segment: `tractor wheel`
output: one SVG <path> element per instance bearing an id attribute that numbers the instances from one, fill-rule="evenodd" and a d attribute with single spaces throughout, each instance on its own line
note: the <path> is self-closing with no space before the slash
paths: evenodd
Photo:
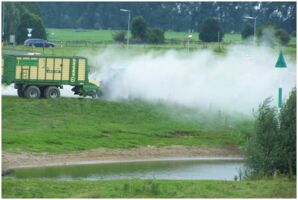
<path id="1" fill-rule="evenodd" d="M 57 87 L 53 86 L 50 86 L 46 88 L 45 91 L 45 97 L 51 99 L 56 99 L 60 97 L 60 91 Z"/>
<path id="2" fill-rule="evenodd" d="M 25 97 L 31 99 L 35 99 L 40 98 L 40 89 L 36 86 L 28 86 L 25 90 L 25 94 L 24 92 Z"/>
<path id="3" fill-rule="evenodd" d="M 98 97 L 97 93 L 93 92 L 90 94 L 89 94 L 92 98 L 93 99 L 99 98 Z"/>
<path id="4" fill-rule="evenodd" d="M 24 96 L 24 91 L 22 87 L 20 85 L 17 90 L 17 93 L 19 97 L 23 98 Z"/>
<path id="5" fill-rule="evenodd" d="M 97 89 L 96 92 L 97 96 L 100 97 L 104 94 L 103 93 L 101 89 Z"/>

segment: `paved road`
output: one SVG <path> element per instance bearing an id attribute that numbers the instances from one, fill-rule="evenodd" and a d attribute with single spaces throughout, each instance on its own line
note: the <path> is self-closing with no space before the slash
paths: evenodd
<path id="1" fill-rule="evenodd" d="M 25 51 L 15 50 L 2 50 L 2 54 L 5 55 L 27 55 L 31 53 L 32 56 L 32 52 Z"/>

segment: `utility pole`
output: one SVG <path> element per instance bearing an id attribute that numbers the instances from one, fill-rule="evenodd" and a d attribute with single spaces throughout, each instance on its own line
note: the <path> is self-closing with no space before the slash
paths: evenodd
<path id="1" fill-rule="evenodd" d="M 248 17 L 243 17 L 243 19 L 247 19 L 254 20 L 254 43 L 256 46 L 256 25 L 257 15 L 256 17 L 246 16 Z"/>
<path id="2" fill-rule="evenodd" d="M 128 12 L 128 22 L 127 37 L 127 52 L 128 54 L 129 46 L 129 33 L 130 25 L 131 11 L 126 9 L 120 9 L 120 11 L 124 12 Z"/>

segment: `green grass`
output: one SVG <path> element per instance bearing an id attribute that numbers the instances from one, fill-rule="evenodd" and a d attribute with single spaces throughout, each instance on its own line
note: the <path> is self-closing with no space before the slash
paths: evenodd
<path id="1" fill-rule="evenodd" d="M 126 44 L 118 44 L 113 41 L 113 35 L 120 30 L 81 30 L 78 32 L 73 29 L 47 29 L 48 37 L 49 41 L 55 41 L 58 45 L 54 48 L 44 48 L 46 49 L 38 48 L 25 47 L 22 45 L 15 46 L 8 45 L 1 48 L 5 50 L 10 50 L 36 52 L 48 55 L 70 56 L 79 55 L 85 50 L 97 52 L 104 50 L 107 46 L 112 47 L 118 50 L 126 51 Z M 190 33 L 186 32 L 179 32 L 167 31 L 165 34 L 166 44 L 130 44 L 130 55 L 144 54 L 150 51 L 160 52 L 162 53 L 169 50 L 181 51 L 185 53 L 188 51 L 187 38 Z M 193 36 L 190 43 L 190 51 L 198 51 L 211 50 L 220 55 L 224 55 L 229 45 L 238 44 L 242 43 L 241 34 L 225 34 L 221 47 L 222 47 L 219 51 L 217 42 L 205 44 L 198 42 L 198 33 L 191 33 Z M 285 46 L 276 46 L 275 49 L 277 53 L 282 49 L 289 58 L 296 63 L 296 38 L 292 36 L 289 44 Z M 83 42 L 78 41 L 87 41 L 87 43 Z M 62 47 L 60 41 L 62 41 Z"/>
<path id="2" fill-rule="evenodd" d="M 109 180 L 87 181 L 66 181 L 39 179 L 14 179 L 4 178 L 2 181 L 2 197 L 7 198 L 296 198 L 296 181 L 292 180 L 278 178 L 273 180 L 268 179 L 264 180 L 247 180 L 238 182 L 234 181 L 207 181 L 159 180 Z"/>
<path id="3" fill-rule="evenodd" d="M 2 149 L 7 150 L 16 151 L 21 150 L 41 152 L 61 152 L 85 150 L 102 147 L 111 148 L 127 148 L 151 145 L 157 146 L 178 145 L 183 145 L 187 146 L 198 145 L 217 147 L 229 145 L 241 146 L 244 142 L 245 136 L 248 132 L 252 131 L 253 125 L 252 119 L 240 117 L 233 117 L 216 112 L 208 115 L 202 112 L 175 106 L 166 106 L 160 103 L 151 104 L 138 101 L 122 102 L 112 102 L 101 100 L 97 100 L 77 98 L 62 98 L 54 101 L 45 99 L 31 100 L 16 97 L 6 96 L 2 96 Z M 229 125 L 235 127 L 230 130 Z M 177 132 L 182 132 L 182 134 L 177 134 Z"/>
<path id="4" fill-rule="evenodd" d="M 2 46 L 2 50 L 7 50 L 20 52 L 36 52 L 47 55 L 67 56 L 82 55 L 82 52 L 88 51 L 89 52 L 99 52 L 103 51 L 108 47 L 114 48 L 118 51 L 123 51 L 121 52 L 126 53 L 126 47 L 127 46 L 110 42 L 98 44 L 92 43 L 84 44 L 77 46 L 62 45 L 58 45 L 54 48 L 44 48 L 46 49 L 38 48 L 25 47 L 22 45 L 13 46 L 11 45 Z M 181 42 L 161 44 L 130 44 L 129 55 L 139 55 L 154 51 L 156 53 L 163 53 L 169 50 L 173 50 L 181 52 L 186 54 L 188 51 L 188 47 L 186 42 L 181 41 Z M 224 43 L 221 44 L 221 48 L 219 51 L 217 43 L 200 44 L 192 43 L 190 45 L 190 51 L 203 51 L 210 50 L 218 55 L 222 55 L 224 56 L 229 45 L 241 43 L 238 39 L 238 36 L 227 36 Z M 291 41 L 291 44 L 285 46 L 277 46 L 273 49 L 276 51 L 276 55 L 278 55 L 279 51 L 283 50 L 286 55 L 294 62 L 296 62 L 296 43 L 292 44 L 297 41 Z M 228 39 L 234 37 L 235 38 L 230 40 Z"/>
<path id="5" fill-rule="evenodd" d="M 82 29 L 79 31 L 75 31 L 75 29 L 57 29 L 49 28 L 45 31 L 47 31 L 48 38 L 49 40 L 58 41 L 87 41 L 101 43 L 108 43 L 113 42 L 113 35 L 118 32 L 122 31 L 126 32 L 126 30 L 94 30 Z M 196 32 L 194 33 L 182 32 L 166 31 L 164 35 L 166 40 L 176 40 L 185 41 L 187 40 L 189 35 L 191 34 L 192 36 L 192 40 L 194 41 L 198 41 L 198 33 Z M 241 41 L 241 35 L 239 34 L 230 34 L 226 33 L 224 37 L 224 42 L 232 42 L 236 41 L 237 42 Z"/>
<path id="6" fill-rule="evenodd" d="M 115 30 L 85 30 L 83 29 L 79 31 L 75 31 L 75 29 L 47 29 L 46 32 L 47 30 L 48 39 L 54 41 L 86 41 L 102 43 L 113 42 L 113 34 L 119 31 Z"/>

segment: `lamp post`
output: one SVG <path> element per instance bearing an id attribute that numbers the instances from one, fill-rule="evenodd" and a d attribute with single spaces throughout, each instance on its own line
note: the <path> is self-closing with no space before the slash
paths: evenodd
<path id="1" fill-rule="evenodd" d="M 256 21 L 257 17 L 255 17 L 247 16 L 242 18 L 247 19 L 254 20 L 254 43 L 256 43 Z"/>
<path id="2" fill-rule="evenodd" d="M 128 53 L 129 45 L 129 33 L 130 23 L 131 11 L 126 9 L 120 9 L 120 11 L 124 12 L 128 12 L 128 22 L 127 37 L 127 51 Z"/>

